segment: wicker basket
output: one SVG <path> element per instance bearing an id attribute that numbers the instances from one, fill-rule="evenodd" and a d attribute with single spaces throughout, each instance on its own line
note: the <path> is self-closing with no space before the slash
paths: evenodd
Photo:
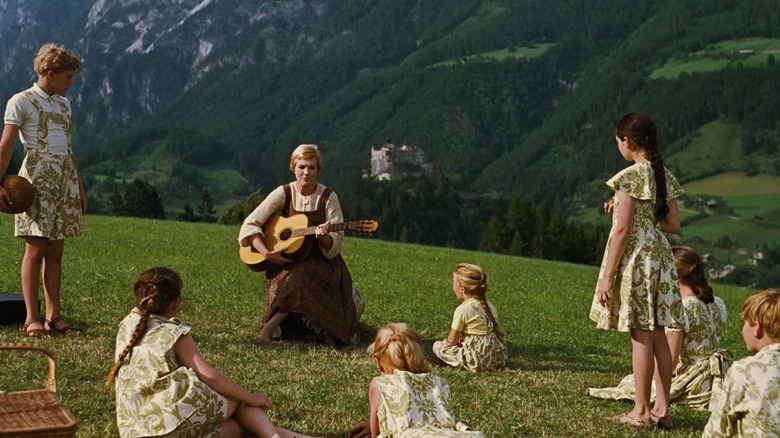
<path id="1" fill-rule="evenodd" d="M 61 402 L 57 394 L 56 381 L 56 361 L 52 351 L 43 346 L 29 344 L 7 343 L 0 343 L 0 350 L 32 350 L 42 352 L 48 357 L 49 369 L 47 382 L 45 389 L 10 392 L 0 392 L 0 437 L 6 438 L 11 437 L 70 437 L 74 436 L 78 428 L 77 420 Z"/>

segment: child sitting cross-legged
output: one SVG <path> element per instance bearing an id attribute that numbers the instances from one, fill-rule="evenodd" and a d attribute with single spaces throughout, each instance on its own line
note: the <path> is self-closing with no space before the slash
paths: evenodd
<path id="1" fill-rule="evenodd" d="M 466 369 L 473 372 L 506 368 L 508 353 L 504 331 L 499 327 L 496 309 L 487 299 L 487 276 L 484 270 L 479 266 L 467 263 L 459 263 L 453 273 L 453 291 L 458 299 L 463 302 L 454 310 L 450 331 L 446 339 L 433 342 L 433 353 L 444 362 L 453 367 Z"/>

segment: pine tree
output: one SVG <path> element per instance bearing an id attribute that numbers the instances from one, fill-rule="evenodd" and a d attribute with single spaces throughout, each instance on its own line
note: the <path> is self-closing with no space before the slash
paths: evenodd
<path id="1" fill-rule="evenodd" d="M 135 179 L 131 185 L 126 189 L 124 199 L 124 207 L 125 215 L 135 217 L 165 219 L 165 214 L 162 202 L 156 190 L 151 186 L 139 179 Z"/>
<path id="2" fill-rule="evenodd" d="M 177 220 L 181 221 L 192 222 L 196 222 L 198 219 L 189 203 L 186 203 L 183 207 L 183 211 L 177 216 Z"/>
<path id="3" fill-rule="evenodd" d="M 198 207 L 199 213 L 199 217 L 200 221 L 205 222 L 216 222 L 214 204 L 208 188 L 204 188 L 202 193 L 201 202 Z"/>
<path id="4" fill-rule="evenodd" d="M 125 216 L 126 212 L 123 198 L 117 186 L 115 186 L 113 191 L 110 196 L 108 200 L 108 214 L 114 216 Z"/>

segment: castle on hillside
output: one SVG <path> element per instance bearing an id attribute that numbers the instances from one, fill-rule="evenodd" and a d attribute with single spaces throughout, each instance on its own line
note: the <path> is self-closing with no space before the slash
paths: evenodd
<path id="1" fill-rule="evenodd" d="M 387 180 L 396 178 L 409 176 L 414 177 L 424 177 L 433 178 L 433 168 L 432 164 L 425 161 L 425 154 L 423 150 L 412 145 L 407 142 L 400 147 L 396 147 L 388 137 L 386 142 L 381 148 L 377 149 L 375 145 L 371 145 L 371 172 L 370 176 L 379 180 Z"/>

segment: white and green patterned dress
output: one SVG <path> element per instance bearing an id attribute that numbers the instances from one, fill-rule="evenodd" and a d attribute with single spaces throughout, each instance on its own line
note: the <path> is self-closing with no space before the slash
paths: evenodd
<path id="1" fill-rule="evenodd" d="M 83 234 L 83 217 L 77 171 L 71 158 L 73 153 L 71 140 L 72 134 L 71 109 L 69 101 L 64 97 L 57 94 L 50 96 L 36 84 L 29 89 L 15 95 L 9 100 L 5 115 L 5 123 L 19 127 L 20 139 L 25 148 L 25 157 L 18 173 L 30 181 L 36 189 L 36 196 L 33 204 L 28 211 L 15 215 L 15 236 L 20 237 L 32 236 L 58 240 Z"/>
<path id="2" fill-rule="evenodd" d="M 715 437 L 758 437 L 765 438 L 780 437 L 780 342 L 766 346 L 754 355 L 736 361 L 729 370 L 724 380 L 722 390 L 714 396 L 711 409 L 712 413 L 702 435 L 706 438 Z"/>
<path id="3" fill-rule="evenodd" d="M 594 294 L 589 318 L 601 329 L 615 329 L 627 333 L 630 329 L 653 330 L 661 327 L 684 328 L 685 318 L 679 292 L 679 284 L 671 248 L 654 214 L 655 198 L 655 179 L 650 163 L 637 163 L 620 172 L 607 181 L 607 185 L 616 192 L 621 191 L 636 199 L 631 232 L 616 273 L 611 299 L 603 306 L 599 303 L 598 292 Z M 671 173 L 666 170 L 667 200 L 675 199 L 683 193 L 681 186 Z M 599 276 L 600 281 L 603 275 L 613 234 L 611 233 L 607 242 Z M 613 231 L 621 208 L 619 197 L 614 196 Z"/>
<path id="4" fill-rule="evenodd" d="M 149 317 L 146 334 L 134 348 L 119 371 L 115 384 L 117 424 L 121 438 L 166 435 L 180 437 L 218 437 L 222 423 L 227 419 L 227 399 L 199 380 L 194 370 L 180 365 L 173 350 L 173 346 L 180 337 L 189 333 L 190 328 L 173 319 L 167 319 L 153 315 Z M 128 344 L 141 315 L 135 307 L 132 312 L 121 322 L 116 341 L 115 360 Z"/>
<path id="5" fill-rule="evenodd" d="M 686 296 L 682 299 L 689 325 L 684 335 L 677 367 L 670 391 L 670 402 L 685 404 L 698 409 L 708 409 L 712 395 L 719 391 L 724 377 L 733 360 L 730 352 L 720 348 L 721 332 L 727 320 L 727 311 L 724 301 L 716 296 L 713 303 L 707 304 L 695 297 Z M 589 395 L 598 398 L 634 401 L 635 395 L 634 374 L 629 374 L 614 388 L 588 388 Z M 652 386 L 651 399 L 655 398 L 655 382 Z"/>
<path id="6" fill-rule="evenodd" d="M 493 324 L 479 300 L 473 298 L 469 298 L 459 305 L 454 314 L 451 328 L 462 333 L 460 343 L 453 345 L 446 340 L 436 341 L 433 346 L 433 353 L 448 365 L 458 368 L 463 368 L 472 372 L 501 369 L 505 367 L 508 359 L 508 349 L 504 339 L 499 338 L 495 332 Z M 487 303 L 497 321 L 498 315 L 492 303 Z"/>
<path id="7" fill-rule="evenodd" d="M 456 420 L 449 405 L 449 387 L 445 379 L 428 373 L 413 373 L 396 370 L 391 374 L 384 374 L 374 378 L 380 390 L 380 400 L 378 410 L 380 437 L 384 438 L 405 437 L 461 437 L 484 438 L 484 432 L 472 431 L 464 424 Z"/>

